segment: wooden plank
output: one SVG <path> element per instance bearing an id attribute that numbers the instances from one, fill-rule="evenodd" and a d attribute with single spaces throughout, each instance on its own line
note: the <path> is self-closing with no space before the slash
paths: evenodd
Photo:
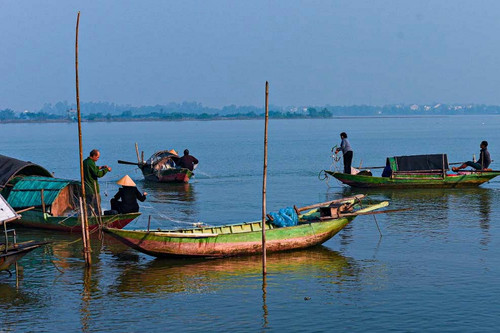
<path id="1" fill-rule="evenodd" d="M 367 195 L 361 194 L 360 195 L 356 195 L 352 197 L 342 198 L 344 199 L 338 199 L 326 202 L 319 203 L 299 208 L 298 209 L 295 205 L 294 208 L 298 214 L 303 211 L 324 206 L 328 206 L 335 203 L 349 202 L 350 201 L 360 200 L 366 196 Z"/>

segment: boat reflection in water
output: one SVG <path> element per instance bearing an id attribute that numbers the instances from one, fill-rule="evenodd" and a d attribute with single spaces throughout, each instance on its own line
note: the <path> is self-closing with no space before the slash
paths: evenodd
<path id="1" fill-rule="evenodd" d="M 177 293 L 181 292 L 200 293 L 228 287 L 232 288 L 239 287 L 243 288 L 249 284 L 257 284 L 262 278 L 262 265 L 261 256 L 244 256 L 238 257 L 206 260 L 190 259 L 156 259 L 144 265 L 138 265 L 125 270 L 118 280 L 116 291 L 142 294 L 147 293 Z M 355 261 L 323 246 L 318 246 L 306 250 L 272 253 L 267 254 L 267 287 L 271 288 L 285 278 L 283 274 L 289 275 L 296 279 L 306 279 L 325 278 L 330 282 L 336 285 L 341 285 L 344 280 L 352 281 L 360 273 L 361 269 Z"/>
<path id="2" fill-rule="evenodd" d="M 412 210 L 399 212 L 384 216 L 377 217 L 377 219 L 391 221 L 385 226 L 397 232 L 408 232 L 435 237 L 445 234 L 451 225 L 467 228 L 479 227 L 482 233 L 481 245 L 488 245 L 490 238 L 490 225 L 493 200 L 500 200 L 500 192 L 495 189 L 478 187 L 480 188 L 440 189 L 401 189 L 397 190 L 371 189 L 354 190 L 347 188 L 342 188 L 342 194 L 348 196 L 361 193 L 367 194 L 372 200 L 389 200 L 394 209 L 412 208 Z"/>

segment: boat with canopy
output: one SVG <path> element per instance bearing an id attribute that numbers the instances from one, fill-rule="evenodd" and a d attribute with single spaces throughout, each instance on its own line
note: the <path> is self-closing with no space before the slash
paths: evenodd
<path id="1" fill-rule="evenodd" d="M 477 170 L 453 172 L 449 173 L 450 169 L 447 154 L 432 154 L 428 155 L 415 155 L 387 157 L 385 167 L 374 167 L 377 168 L 383 168 L 382 176 L 373 176 L 370 170 L 364 170 L 358 173 L 349 174 L 328 170 L 323 170 L 326 176 L 331 176 L 343 183 L 352 187 L 367 188 L 440 188 L 471 187 L 478 186 L 500 175 L 500 171 Z"/>

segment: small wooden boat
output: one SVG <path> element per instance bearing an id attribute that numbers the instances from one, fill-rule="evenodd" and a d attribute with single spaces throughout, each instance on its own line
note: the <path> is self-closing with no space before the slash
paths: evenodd
<path id="1" fill-rule="evenodd" d="M 148 160 L 144 161 L 143 158 L 138 156 L 138 162 L 131 162 L 118 160 L 119 164 L 137 165 L 142 172 L 146 181 L 149 181 L 167 183 L 173 182 L 180 183 L 187 183 L 194 174 L 193 172 L 186 168 L 181 168 L 177 166 L 178 162 L 180 158 L 174 150 L 169 150 L 159 151 L 153 154 Z"/>
<path id="2" fill-rule="evenodd" d="M 324 170 L 325 174 L 332 176 L 340 181 L 344 184 L 354 187 L 365 188 L 442 188 L 471 187 L 478 186 L 489 181 L 500 174 L 500 171 L 466 171 L 448 174 L 449 168 L 447 154 L 434 154 L 430 155 L 400 156 L 387 158 L 386 166 L 384 170 L 383 177 L 372 176 L 371 172 L 361 172 L 358 174 L 347 174 L 339 172 Z"/>
<path id="3" fill-rule="evenodd" d="M 105 228 L 104 231 L 110 234 L 124 243 L 141 252 L 158 257 L 222 257 L 262 253 L 262 221 L 251 222 L 218 226 L 176 230 L 140 231 Z M 388 205 L 388 201 L 354 211 L 354 208 L 359 208 L 360 201 L 365 195 L 359 195 L 354 197 L 337 200 L 298 209 L 299 213 L 305 209 L 310 209 L 306 213 L 298 215 L 298 224 L 290 227 L 276 227 L 270 220 L 266 221 L 266 249 L 270 252 L 274 252 L 306 248 L 323 243 L 335 235 L 357 216 Z"/>
<path id="4" fill-rule="evenodd" d="M 81 189 L 80 182 L 70 180 L 55 178 L 35 176 L 28 176 L 24 177 L 16 177 L 10 181 L 3 191 L 6 193 L 7 200 L 12 207 L 17 210 L 21 210 L 30 207 L 34 208 L 23 213 L 20 219 L 13 222 L 18 225 L 25 227 L 47 229 L 65 231 L 81 231 L 81 223 L 78 210 L 79 204 L 78 199 Z M 140 213 L 130 213 L 128 214 L 104 215 L 97 216 L 95 215 L 89 215 L 88 221 L 90 230 L 98 228 L 100 224 L 116 228 L 122 228 L 140 215 Z"/>
<path id="5" fill-rule="evenodd" d="M 33 250 L 43 245 L 47 244 L 47 242 L 28 241 L 20 243 L 17 243 L 15 230 L 12 229 L 8 230 L 6 224 L 20 218 L 21 216 L 17 214 L 4 198 L 0 194 L 0 225 L 3 226 L 4 239 L 3 243 L 0 243 L 0 271 L 8 270 L 11 265 L 15 263 L 21 258 Z M 9 233 L 12 233 L 13 241 L 9 243 Z"/>
<path id="6" fill-rule="evenodd" d="M 9 267 L 30 252 L 48 243 L 49 242 L 25 241 L 27 242 L 16 243 L 12 243 L 7 246 L 4 244 L 0 244 L 0 271 L 9 269 Z"/>

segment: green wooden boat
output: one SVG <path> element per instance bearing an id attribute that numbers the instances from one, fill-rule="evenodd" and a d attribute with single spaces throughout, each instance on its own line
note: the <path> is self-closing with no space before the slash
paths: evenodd
<path id="1" fill-rule="evenodd" d="M 65 231 L 81 231 L 81 223 L 77 207 L 79 207 L 78 199 L 80 192 L 80 182 L 64 179 L 36 176 L 26 176 L 24 177 L 16 177 L 11 180 L 2 193 L 5 193 L 8 202 L 15 210 L 21 210 L 31 207 L 35 208 L 24 212 L 23 211 L 21 219 L 12 222 L 23 227 L 47 229 Z M 122 228 L 140 215 L 140 213 L 131 213 L 127 214 L 105 215 L 98 216 L 94 215 L 89 217 L 88 221 L 90 230 L 98 228 L 101 223 L 105 226 L 117 228 Z"/>
<path id="2" fill-rule="evenodd" d="M 242 255 L 257 254 L 262 252 L 262 221 L 251 222 L 218 226 L 176 230 L 160 230 L 156 231 L 136 230 L 123 230 L 105 227 L 104 231 L 110 234 L 127 245 L 141 252 L 158 257 L 222 257 Z M 388 201 L 353 211 L 359 207 L 360 200 L 364 195 L 357 196 L 311 206 L 304 208 L 312 208 L 306 213 L 300 214 L 298 225 L 287 227 L 277 227 L 268 220 L 266 224 L 266 249 L 270 252 L 274 252 L 305 248 L 321 244 L 331 238 L 353 220 L 356 216 L 388 205 Z"/>
<path id="3" fill-rule="evenodd" d="M 500 175 L 499 171 L 462 171 L 454 173 L 448 173 L 449 169 L 447 154 L 434 154 L 428 155 L 400 156 L 387 158 L 386 166 L 384 170 L 383 177 L 372 176 L 371 172 L 363 171 L 358 174 L 347 174 L 339 172 L 324 170 L 325 174 L 335 178 L 344 184 L 354 187 L 363 188 L 442 188 L 471 187 L 478 186 Z"/>

